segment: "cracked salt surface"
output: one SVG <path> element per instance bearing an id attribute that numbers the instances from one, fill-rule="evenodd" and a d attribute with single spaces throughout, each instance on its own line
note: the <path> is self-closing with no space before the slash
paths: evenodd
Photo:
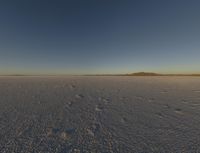
<path id="1" fill-rule="evenodd" d="M 21 152 L 27 153 L 42 152 L 63 153 L 67 152 L 72 153 L 96 152 L 98 153 L 105 152 L 109 153 L 156 152 L 196 152 L 200 152 L 200 103 L 199 99 L 200 79 L 197 77 L 118 77 L 93 77 L 75 77 L 0 77 L 0 152 L 16 153 Z"/>

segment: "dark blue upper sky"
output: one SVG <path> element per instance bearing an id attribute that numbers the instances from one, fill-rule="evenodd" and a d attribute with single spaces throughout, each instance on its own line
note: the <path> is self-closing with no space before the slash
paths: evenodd
<path id="1" fill-rule="evenodd" d="M 72 74 L 95 73 L 126 73 L 140 71 L 152 71 L 164 73 L 187 73 L 200 72 L 200 0 L 120 0 L 122 1 L 115 0 L 0 0 L 0 74 L 7 74 Z"/>

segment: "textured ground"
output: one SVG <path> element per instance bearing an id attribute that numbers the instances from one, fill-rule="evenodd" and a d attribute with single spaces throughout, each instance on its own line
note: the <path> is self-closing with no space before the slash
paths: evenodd
<path id="1" fill-rule="evenodd" d="M 0 153 L 65 153 L 69 152 L 80 153 L 84 152 L 93 153 L 149 153 L 153 152 L 158 153 L 177 153 L 181 152 L 190 153 L 195 153 L 200 152 L 200 77 L 102 77 L 87 76 L 83 77 L 0 77 Z"/>

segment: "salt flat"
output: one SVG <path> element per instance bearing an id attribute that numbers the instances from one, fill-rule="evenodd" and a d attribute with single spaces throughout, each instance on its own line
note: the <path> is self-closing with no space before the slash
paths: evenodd
<path id="1" fill-rule="evenodd" d="M 186 152 L 193 153 L 200 152 L 200 77 L 138 77 L 116 76 L 93 76 L 41 77 L 28 77 L 22 76 L 16 77 L 12 77 L 0 77 L 0 152 L 5 153 L 49 153 L 64 153 L 69 152 L 80 153 L 91 152 L 104 153 L 149 153 L 153 152 L 158 153 Z"/>

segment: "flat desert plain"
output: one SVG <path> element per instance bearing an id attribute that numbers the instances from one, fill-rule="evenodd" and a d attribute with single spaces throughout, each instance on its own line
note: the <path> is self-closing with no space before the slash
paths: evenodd
<path id="1" fill-rule="evenodd" d="M 0 79 L 0 152 L 3 153 L 102 153 L 194 153 L 200 152 L 200 77 L 142 77 L 120 76 L 28 76 L 2 76 Z"/>

